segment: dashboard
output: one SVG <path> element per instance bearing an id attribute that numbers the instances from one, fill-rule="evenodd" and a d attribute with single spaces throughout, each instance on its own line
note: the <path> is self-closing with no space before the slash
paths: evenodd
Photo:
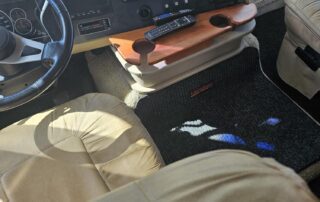
<path id="1" fill-rule="evenodd" d="M 124 32 L 143 27 L 148 26 L 152 24 L 152 17 L 168 12 L 189 8 L 193 9 L 198 13 L 231 5 L 238 3 L 242 3 L 246 0 L 63 0 L 70 13 L 75 31 L 75 44 L 83 43 L 118 33 Z M 46 22 L 56 18 L 52 18 L 53 13 L 48 12 L 45 17 L 45 21 L 49 26 L 45 29 L 41 24 L 39 19 L 40 13 L 40 8 L 42 7 L 44 0 L 0 0 L 0 26 L 4 26 L 9 30 L 28 38 L 40 41 L 47 41 L 54 35 L 58 35 L 56 27 L 52 27 L 54 23 Z M 49 35 L 46 30 L 50 33 Z"/>
<path id="2" fill-rule="evenodd" d="M 0 25 L 17 34 L 27 38 L 39 41 L 45 41 L 49 40 L 49 36 L 41 24 L 36 16 L 39 16 L 40 9 L 39 11 L 36 1 L 24 0 L 0 0 Z"/>

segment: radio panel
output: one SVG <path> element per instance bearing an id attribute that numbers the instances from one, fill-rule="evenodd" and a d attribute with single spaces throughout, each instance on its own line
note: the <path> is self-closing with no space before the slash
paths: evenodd
<path id="1" fill-rule="evenodd" d="M 109 19 L 107 18 L 103 18 L 105 19 L 101 19 L 88 22 L 84 23 L 82 23 L 78 24 L 78 28 L 80 35 L 85 35 L 100 32 L 108 30 L 111 28 L 111 24 Z"/>

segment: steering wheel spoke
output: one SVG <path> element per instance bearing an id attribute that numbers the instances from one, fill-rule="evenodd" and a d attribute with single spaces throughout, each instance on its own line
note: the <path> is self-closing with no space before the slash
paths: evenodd
<path id="1" fill-rule="evenodd" d="M 22 37 L 14 33 L 11 33 L 13 36 L 15 40 L 15 48 L 13 52 L 9 57 L 2 60 L 0 60 L 0 64 L 22 64 L 26 63 L 33 62 L 41 61 L 43 52 L 45 45 L 45 44 L 35 41 Z M 30 54 L 32 55 L 26 54 L 25 56 L 24 51 L 26 48 L 30 48 L 35 50 L 35 54 Z"/>
<path id="2" fill-rule="evenodd" d="M 46 11 L 47 13 L 48 8 L 50 5 L 48 0 L 45 0 L 43 4 L 42 8 L 40 12 L 40 21 L 42 25 L 42 26 L 50 38 L 52 42 L 52 37 L 46 26 L 45 20 L 44 18 Z"/>

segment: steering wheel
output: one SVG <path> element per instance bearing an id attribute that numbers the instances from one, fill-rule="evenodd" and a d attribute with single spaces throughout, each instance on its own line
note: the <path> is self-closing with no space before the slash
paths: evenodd
<path id="1" fill-rule="evenodd" d="M 62 0 L 45 0 L 40 16 L 41 22 L 45 28 L 43 18 L 45 12 L 50 5 L 57 17 L 61 30 L 61 38 L 57 40 L 49 42 L 45 44 L 28 39 L 11 32 L 0 26 L 0 64 L 5 65 L 12 65 L 23 64 L 33 62 L 41 62 L 41 66 L 48 69 L 45 73 L 37 78 L 33 83 L 19 91 L 9 95 L 2 95 L 0 90 L 0 112 L 15 108 L 24 104 L 34 99 L 40 95 L 50 87 L 62 74 L 66 68 L 71 57 L 74 39 L 73 28 L 70 16 L 68 11 Z M 39 50 L 33 55 L 29 55 L 25 56 L 22 51 L 28 47 Z M 0 76 L 0 81 L 3 81 L 7 78 Z"/>

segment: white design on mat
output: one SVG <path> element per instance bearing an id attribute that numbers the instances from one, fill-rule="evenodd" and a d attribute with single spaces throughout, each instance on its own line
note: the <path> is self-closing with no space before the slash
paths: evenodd
<path id="1" fill-rule="evenodd" d="M 215 127 L 213 127 L 203 123 L 201 120 L 196 120 L 194 121 L 188 121 L 182 124 L 182 126 L 178 127 L 176 127 L 170 130 L 172 132 L 186 132 L 195 137 L 200 136 L 208 132 L 213 131 L 218 129 Z"/>

